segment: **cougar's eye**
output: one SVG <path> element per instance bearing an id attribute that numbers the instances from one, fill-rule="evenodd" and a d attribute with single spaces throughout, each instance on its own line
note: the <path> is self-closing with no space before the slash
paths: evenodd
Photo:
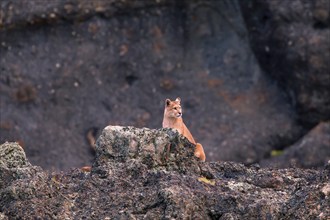
<path id="1" fill-rule="evenodd" d="M 177 107 L 174 107 L 174 110 L 177 110 Z"/>

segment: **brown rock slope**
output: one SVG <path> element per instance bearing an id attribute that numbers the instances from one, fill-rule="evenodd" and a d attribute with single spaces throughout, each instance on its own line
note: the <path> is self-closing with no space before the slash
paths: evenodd
<path id="1" fill-rule="evenodd" d="M 330 166 L 326 166 L 323 171 L 296 169 L 261 169 L 256 166 L 248 167 L 238 163 L 228 162 L 201 163 L 193 157 L 193 146 L 185 139 L 172 130 L 166 129 L 153 130 L 145 128 L 141 129 L 130 127 L 109 126 L 105 128 L 97 142 L 96 157 L 91 172 L 83 172 L 77 168 L 65 173 L 48 173 L 29 163 L 21 147 L 15 143 L 6 143 L 0 146 L 0 216 L 4 219 L 80 219 L 84 218 L 103 219 L 325 219 L 330 216 L 329 201 L 330 192 L 329 176 Z"/>

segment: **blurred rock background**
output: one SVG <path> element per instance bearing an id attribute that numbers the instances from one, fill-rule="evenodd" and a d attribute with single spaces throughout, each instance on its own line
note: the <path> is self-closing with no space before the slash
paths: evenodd
<path id="1" fill-rule="evenodd" d="M 259 163 L 263 166 L 276 166 L 285 167 L 294 166 L 314 168 L 322 166 L 330 159 L 330 63 L 330 20 L 328 0 L 294 0 L 290 1 L 260 0 L 237 1 L 233 0 L 129 0 L 94 0 L 55 0 L 49 1 L 27 0 L 2 0 L 0 7 L 0 142 L 17 141 L 23 146 L 30 161 L 34 164 L 50 170 L 63 170 L 90 164 L 94 157 L 87 138 L 89 133 L 97 136 L 99 131 L 108 125 L 129 125 L 138 127 L 161 128 L 165 98 L 182 97 L 185 122 L 197 141 L 204 145 L 208 161 L 231 160 L 248 164 Z"/>

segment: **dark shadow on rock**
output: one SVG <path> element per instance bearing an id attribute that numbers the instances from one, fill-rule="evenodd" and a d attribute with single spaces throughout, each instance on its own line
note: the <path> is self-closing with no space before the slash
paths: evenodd
<path id="1" fill-rule="evenodd" d="M 329 64 L 330 56 L 330 2 L 326 0 L 307 1 L 301 0 L 283 1 L 265 0 L 252 0 L 250 1 L 240 1 L 242 11 L 250 37 L 251 46 L 263 70 L 279 83 L 286 91 L 299 116 L 299 120 L 306 128 L 311 128 L 320 122 L 330 120 L 330 68 Z"/>
<path id="2" fill-rule="evenodd" d="M 308 168 L 322 168 L 330 159 L 330 122 L 322 122 L 316 126 L 307 134 L 303 137 L 298 142 L 284 150 L 284 153 L 281 155 L 272 157 L 268 159 L 260 161 L 260 164 L 265 167 L 270 167 L 285 168 L 291 167 Z"/>

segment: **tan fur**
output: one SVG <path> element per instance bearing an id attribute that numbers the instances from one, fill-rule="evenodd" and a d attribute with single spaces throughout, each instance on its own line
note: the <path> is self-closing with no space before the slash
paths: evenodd
<path id="1" fill-rule="evenodd" d="M 205 161 L 206 157 L 203 148 L 201 144 L 196 142 L 193 137 L 189 130 L 184 123 L 182 117 L 182 108 L 180 103 L 182 99 L 178 98 L 174 101 L 169 100 L 171 99 L 166 99 L 165 104 L 164 116 L 162 124 L 163 128 L 173 128 L 177 130 L 181 134 L 187 138 L 190 142 L 196 145 L 195 154 L 195 156 L 199 158 L 200 160 Z"/>

